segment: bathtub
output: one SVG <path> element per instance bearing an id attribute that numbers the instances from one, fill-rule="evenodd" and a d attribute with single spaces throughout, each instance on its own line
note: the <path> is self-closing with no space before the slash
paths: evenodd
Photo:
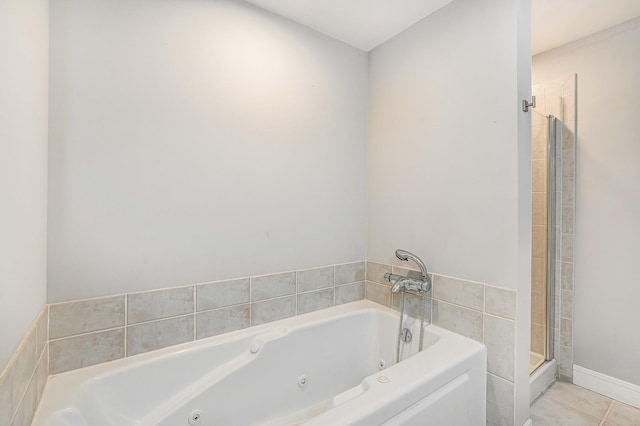
<path id="1" fill-rule="evenodd" d="M 395 363 L 399 314 L 367 300 L 348 304 L 173 347 L 56 375 L 50 376 L 32 425 L 117 426 L 266 425 L 485 425 L 486 351 L 484 345 L 433 325 L 425 325 L 424 350 L 418 353 L 419 321 L 412 321 L 413 340 L 404 347 L 401 362 Z"/>

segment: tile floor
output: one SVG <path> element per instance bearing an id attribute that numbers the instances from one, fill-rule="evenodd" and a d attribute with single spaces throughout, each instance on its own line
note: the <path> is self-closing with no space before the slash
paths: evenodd
<path id="1" fill-rule="evenodd" d="M 535 401 L 531 408 L 531 416 L 534 426 L 640 426 L 640 409 L 622 403 L 572 384 L 561 382 L 556 382 Z"/>

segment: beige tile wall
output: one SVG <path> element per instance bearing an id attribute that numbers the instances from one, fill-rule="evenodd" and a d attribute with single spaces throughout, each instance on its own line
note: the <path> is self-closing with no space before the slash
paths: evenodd
<path id="1" fill-rule="evenodd" d="M 49 321 L 50 373 L 54 374 L 101 363 L 257 325 L 357 300 L 364 299 L 365 262 L 355 262 L 304 270 L 206 283 L 181 287 L 54 304 L 49 307 Z"/>
<path id="2" fill-rule="evenodd" d="M 21 426 L 30 424 L 42 394 L 49 373 L 48 356 L 49 347 L 48 342 L 48 306 L 45 305 L 41 311 L 16 352 L 0 375 L 0 425 L 10 425 Z"/>
<path id="3" fill-rule="evenodd" d="M 433 286 L 431 292 L 427 294 L 428 311 L 426 320 L 434 324 L 483 343 L 487 346 L 487 425 L 512 425 L 514 410 L 514 388 L 516 291 L 436 274 L 431 274 Z M 407 276 L 410 271 L 405 268 L 366 261 L 365 298 L 397 310 L 399 306 L 397 293 L 392 295 L 390 283 L 384 279 L 384 273 L 391 272 Z M 405 303 L 405 312 L 417 318 L 422 316 L 422 297 L 407 293 Z"/>

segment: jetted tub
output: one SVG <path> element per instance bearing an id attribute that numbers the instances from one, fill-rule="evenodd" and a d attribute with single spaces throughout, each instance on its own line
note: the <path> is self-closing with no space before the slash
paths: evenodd
<path id="1" fill-rule="evenodd" d="M 157 351 L 52 376 L 48 382 L 32 425 L 124 426 L 239 425 L 421 425 L 485 425 L 486 369 L 486 351 L 484 345 L 433 325 L 425 326 L 424 351 L 417 353 L 420 321 L 413 321 L 413 341 L 404 348 L 405 355 L 400 363 L 395 363 L 399 314 L 367 300 L 352 303 Z"/>

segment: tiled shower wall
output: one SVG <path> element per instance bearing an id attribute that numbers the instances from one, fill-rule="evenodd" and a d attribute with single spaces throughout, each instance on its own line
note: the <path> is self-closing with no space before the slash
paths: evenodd
<path id="1" fill-rule="evenodd" d="M 49 321 L 50 373 L 55 374 L 245 328 L 358 300 L 364 297 L 365 262 L 357 262 L 303 270 L 178 287 L 174 288 L 68 302 L 50 305 Z"/>
<path id="2" fill-rule="evenodd" d="M 430 307 L 426 316 L 436 325 L 481 342 L 487 346 L 487 425 L 512 425 L 514 421 L 514 390 L 516 294 L 514 290 L 496 287 L 476 282 L 432 274 L 433 289 L 427 301 Z M 375 302 L 398 309 L 399 303 L 398 295 L 391 293 L 390 283 L 384 279 L 384 273 L 389 272 L 404 275 L 412 272 L 404 268 L 367 261 L 365 288 L 365 297 Z M 414 316 L 421 317 L 422 307 L 422 297 L 407 293 L 405 301 L 405 310 Z"/>
<path id="3" fill-rule="evenodd" d="M 577 132 L 577 112 L 576 108 L 577 84 L 577 76 L 573 75 L 566 79 L 534 86 L 533 92 L 538 102 L 535 110 L 541 114 L 533 113 L 534 144 L 536 136 L 536 128 L 546 125 L 546 115 L 554 115 L 563 121 L 562 140 L 557 142 L 556 153 L 555 199 L 556 203 L 555 238 L 555 280 L 554 284 L 555 298 L 554 329 L 554 357 L 558 364 L 558 377 L 564 381 L 572 382 L 573 352 L 573 300 L 574 278 L 573 271 L 574 255 L 573 251 L 575 222 L 575 167 Z M 532 317 L 532 349 L 534 346 L 534 322 Z M 536 280 L 532 276 L 532 291 Z M 532 305 L 532 313 L 536 307 Z M 532 262 L 532 272 L 535 267 Z"/>
<path id="4" fill-rule="evenodd" d="M 554 331 L 555 355 L 559 369 L 558 373 L 561 380 L 572 382 L 574 353 L 573 348 L 573 319 L 574 265 L 575 217 L 576 213 L 575 204 L 575 185 L 577 130 L 577 76 L 573 75 L 561 84 L 561 99 L 563 123 L 563 137 L 561 149 L 557 152 L 559 167 L 556 184 L 561 190 L 557 200 L 557 214 L 560 219 L 557 232 L 560 237 L 560 249 L 556 253 L 556 307 L 556 326 Z"/>
<path id="5" fill-rule="evenodd" d="M 44 305 L 36 320 L 5 369 L 0 375 L 0 426 L 10 425 L 21 426 L 30 424 L 43 392 L 49 372 L 48 365 L 48 306 Z"/>

